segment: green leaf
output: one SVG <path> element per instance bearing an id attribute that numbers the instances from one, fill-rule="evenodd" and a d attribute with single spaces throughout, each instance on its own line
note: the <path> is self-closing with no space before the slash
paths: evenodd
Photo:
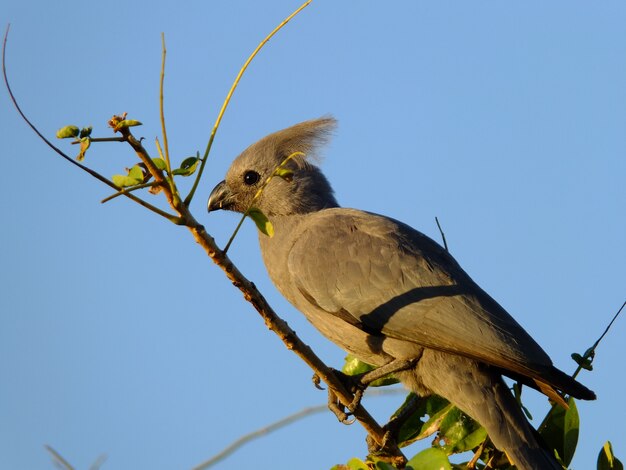
<path id="1" fill-rule="evenodd" d="M 456 453 L 460 453 L 474 449 L 480 445 L 488 436 L 485 428 L 477 424 L 475 430 L 467 426 L 465 428 L 465 433 L 459 436 L 456 442 L 452 443 L 448 446 L 445 447 L 449 454 Z"/>
<path id="2" fill-rule="evenodd" d="M 345 358 L 344 364 L 342 368 L 342 372 L 349 376 L 357 375 L 373 370 L 375 367 L 366 363 L 361 361 L 352 354 L 348 354 Z"/>
<path id="3" fill-rule="evenodd" d="M 352 458 L 346 465 L 340 464 L 333 466 L 330 470 L 370 470 L 366 463 L 361 460 L 357 458 Z"/>
<path id="4" fill-rule="evenodd" d="M 251 208 L 247 211 L 246 215 L 250 217 L 255 223 L 259 231 L 260 231 L 271 238 L 274 234 L 274 230 L 273 226 L 269 220 L 259 209 L 255 208 Z"/>
<path id="5" fill-rule="evenodd" d="M 56 136 L 56 137 L 60 139 L 71 138 L 77 137 L 79 135 L 80 131 L 78 127 L 74 125 L 70 125 L 62 128 L 57 131 Z"/>
<path id="6" fill-rule="evenodd" d="M 180 168 L 173 170 L 172 173 L 173 175 L 188 176 L 192 175 L 195 171 L 200 160 L 199 157 L 188 157 L 181 163 Z"/>
<path id="7" fill-rule="evenodd" d="M 579 429 L 579 417 L 574 398 L 569 397 L 568 401 L 569 409 L 567 410 L 557 405 L 552 407 L 545 420 L 545 425 L 538 431 L 550 449 L 554 449 L 562 459 L 563 463 L 567 466 L 571 463 L 578 441 Z"/>
<path id="8" fill-rule="evenodd" d="M 444 441 L 443 449 L 449 454 L 464 452 L 478 446 L 487 436 L 486 430 L 479 424 L 457 407 L 454 407 L 446 412 L 442 419 L 439 431 L 439 439 Z"/>
<path id="9" fill-rule="evenodd" d="M 91 134 L 93 127 L 91 126 L 87 126 L 89 127 L 83 127 L 80 131 L 79 137 L 82 139 L 82 138 L 89 137 Z"/>
<path id="10" fill-rule="evenodd" d="M 137 164 L 129 170 L 127 175 L 113 175 L 112 179 L 113 183 L 120 187 L 128 187 L 143 183 L 144 179 L 144 174 L 141 168 Z"/>
<path id="11" fill-rule="evenodd" d="M 607 441 L 604 445 L 600 452 L 598 456 L 597 463 L 597 470 L 624 470 L 624 467 L 621 461 L 614 456 L 612 446 L 610 441 Z"/>
<path id="12" fill-rule="evenodd" d="M 161 158 L 152 158 L 152 161 L 159 170 L 165 170 L 166 168 L 166 162 Z"/>
<path id="13" fill-rule="evenodd" d="M 406 470 L 422 470 L 426 469 L 441 470 L 452 470 L 452 467 L 445 452 L 438 448 L 428 448 L 419 453 L 407 462 Z"/>
<path id="14" fill-rule="evenodd" d="M 83 161 L 85 157 L 85 154 L 88 148 L 90 147 L 91 141 L 90 137 L 82 137 L 80 140 L 80 149 L 79 153 L 76 158 L 79 161 Z"/>
<path id="15" fill-rule="evenodd" d="M 129 180 L 127 175 L 117 175 L 117 174 L 112 176 L 112 180 L 115 185 L 119 187 L 126 187 L 134 185 L 129 181 Z"/>
<path id="16" fill-rule="evenodd" d="M 144 173 L 140 166 L 139 165 L 135 165 L 129 170 L 128 175 L 131 178 L 136 179 L 140 182 L 143 182 L 144 177 Z"/>
<path id="17" fill-rule="evenodd" d="M 416 410 L 411 413 L 409 418 L 403 423 L 398 432 L 398 446 L 404 447 L 414 442 L 425 438 L 437 432 L 444 417 L 453 407 L 448 401 L 441 397 L 436 395 L 432 395 L 426 398 L 418 398 L 419 402 Z M 415 394 L 410 393 L 401 407 L 394 413 L 393 417 L 405 411 L 406 406 L 412 406 L 412 402 L 417 398 Z"/>
<path id="18" fill-rule="evenodd" d="M 125 119 L 118 122 L 115 127 L 116 130 L 122 128 L 124 128 L 138 126 L 142 125 L 143 124 L 139 121 L 137 120 L 133 120 Z"/>
<path id="19" fill-rule="evenodd" d="M 386 462 L 381 460 L 377 460 L 376 462 L 375 460 L 375 470 L 396 470 L 398 469 L 394 466 Z"/>
<path id="20" fill-rule="evenodd" d="M 342 372 L 350 376 L 360 375 L 375 369 L 375 367 L 371 365 L 361 361 L 353 355 L 347 354 L 344 364 L 342 368 Z M 370 383 L 369 386 L 376 387 L 385 386 L 398 383 L 400 381 L 395 378 L 391 376 L 378 379 Z"/>

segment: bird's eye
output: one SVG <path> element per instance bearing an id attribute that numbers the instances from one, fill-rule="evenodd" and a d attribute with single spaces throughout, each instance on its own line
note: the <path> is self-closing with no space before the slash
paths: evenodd
<path id="1" fill-rule="evenodd" d="M 249 186 L 251 186 L 255 184 L 259 181 L 260 177 L 260 175 L 256 172 L 252 170 L 248 170 L 244 175 L 244 183 Z"/>

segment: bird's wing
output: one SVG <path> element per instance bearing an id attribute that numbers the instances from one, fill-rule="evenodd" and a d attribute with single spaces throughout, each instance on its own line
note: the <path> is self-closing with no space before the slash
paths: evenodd
<path id="1" fill-rule="evenodd" d="M 299 234 L 290 251 L 288 262 L 289 275 L 307 301 L 330 314 L 339 316 L 370 333 L 418 343 L 423 346 L 469 357 L 513 373 L 532 378 L 544 378 L 547 369 L 553 369 L 550 359 L 542 349 L 507 312 L 476 285 L 445 250 L 429 238 L 406 225 L 384 217 L 349 209 L 329 209 L 310 216 L 306 229 Z"/>

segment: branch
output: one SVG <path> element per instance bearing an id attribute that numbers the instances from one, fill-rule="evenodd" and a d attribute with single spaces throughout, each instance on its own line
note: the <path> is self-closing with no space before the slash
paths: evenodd
<path id="1" fill-rule="evenodd" d="M 266 426 L 246 434 L 237 439 L 221 451 L 212 457 L 196 466 L 191 470 L 204 470 L 214 465 L 232 454 L 245 444 L 253 440 L 290 424 L 298 420 L 310 415 L 325 411 L 329 408 L 325 404 L 305 408 Z"/>
<path id="2" fill-rule="evenodd" d="M 98 180 L 117 191 L 123 189 L 116 185 L 111 181 L 97 172 L 71 158 L 47 139 L 27 117 L 19 105 L 16 98 L 13 93 L 9 83 L 6 66 L 6 49 L 10 25 L 8 25 L 4 36 L 2 52 L 2 69 L 4 82 L 12 102 L 14 106 L 22 118 L 41 140 L 45 142 L 51 149 L 71 164 L 76 166 Z M 126 192 L 124 195 L 135 202 L 171 221 L 175 222 L 175 217 L 167 213 L 130 193 Z"/>
<path id="3" fill-rule="evenodd" d="M 582 364 L 589 360 L 589 365 L 595 356 L 595 351 L 610 329 L 613 324 L 626 306 L 626 302 L 625 300 L 608 324 L 604 331 L 591 347 L 587 349 L 583 356 L 577 361 L 578 365 L 574 373 L 572 374 L 572 378 L 576 378 L 583 368 Z M 549 418 L 553 411 L 558 406 L 558 403 L 553 403 L 550 409 L 539 426 L 538 425 L 537 430 L 541 430 L 547 425 Z"/>
<path id="4" fill-rule="evenodd" d="M 113 199 L 126 194 L 127 193 L 138 190 L 158 186 L 158 183 L 154 182 L 147 182 L 149 183 L 140 184 L 135 186 L 124 188 L 117 192 L 101 200 L 103 204 Z"/>
<path id="5" fill-rule="evenodd" d="M 163 188 L 163 193 L 169 205 L 177 212 L 178 216 L 169 214 L 140 199 L 128 191 L 124 191 L 112 182 L 98 173 L 72 159 L 51 143 L 26 117 L 20 108 L 10 89 L 4 61 L 8 30 L 5 36 L 3 51 L 3 68 L 5 83 L 13 102 L 19 113 L 35 133 L 51 148 L 66 160 L 117 191 L 122 190 L 123 195 L 176 224 L 186 226 L 196 241 L 242 293 L 245 299 L 252 304 L 263 319 L 267 327 L 277 335 L 289 350 L 297 354 L 336 395 L 338 399 L 346 408 L 353 404 L 353 397 L 333 371 L 324 364 L 308 345 L 304 343 L 288 325 L 279 317 L 253 283 L 248 280 L 216 244 L 214 240 L 190 213 L 188 206 L 195 192 L 207 159 L 215 134 L 228 103 L 243 73 L 259 51 L 283 26 L 313 0 L 309 0 L 288 17 L 263 40 L 248 59 L 240 71 L 223 105 L 211 134 L 199 171 L 191 191 L 183 202 L 174 185 L 170 183 L 170 176 L 166 177 L 156 166 L 139 140 L 134 137 L 128 127 L 117 128 L 116 123 L 124 117 L 114 116 L 110 123 L 114 129 L 121 133 L 122 139 L 131 146 L 157 184 Z M 387 442 L 385 431 L 360 403 L 352 413 L 365 429 L 373 441 L 386 451 L 393 463 L 402 466 L 406 463 L 406 459 L 395 442 Z"/>
<path id="6" fill-rule="evenodd" d="M 230 444 L 212 457 L 192 468 L 192 470 L 206 470 L 232 454 L 245 444 L 253 440 L 264 436 L 270 433 L 293 423 L 306 417 L 328 410 L 327 404 L 319 405 L 306 407 L 297 412 L 291 414 L 265 426 L 243 435 Z M 398 389 L 383 389 L 379 390 L 372 390 L 368 392 L 368 396 L 378 396 L 396 394 L 400 393 L 405 394 L 404 390 Z"/>
<path id="7" fill-rule="evenodd" d="M 228 257 L 225 252 L 219 249 L 214 240 L 196 220 L 190 212 L 188 207 L 165 181 L 163 173 L 155 166 L 141 142 L 134 137 L 128 128 L 121 128 L 120 131 L 157 182 L 162 184 L 163 192 L 169 204 L 180 216 L 177 220 L 177 224 L 186 226 L 198 244 L 203 248 L 205 252 L 225 273 L 230 280 L 242 293 L 245 299 L 252 304 L 263 319 L 267 327 L 281 339 L 287 348 L 299 356 L 315 373 L 322 380 L 334 391 L 338 399 L 345 407 L 349 407 L 353 402 L 354 398 L 335 374 L 313 351 L 310 347 L 301 340 L 283 319 L 279 317 L 253 283 L 244 276 Z M 406 462 L 406 458 L 399 449 L 395 442 L 387 442 L 384 430 L 360 403 L 353 413 L 354 417 L 358 420 L 375 442 L 389 454 L 394 462 L 402 466 Z"/>
<path id="8" fill-rule="evenodd" d="M 448 252 L 449 252 L 447 243 L 446 238 L 441 226 L 437 217 L 435 217 L 435 219 L 436 223 L 441 235 L 444 246 L 445 251 Z"/>
<path id="9" fill-rule="evenodd" d="M 55 449 L 48 445 L 44 445 L 45 449 L 50 453 L 53 458 L 53 462 L 59 469 L 64 470 L 75 470 L 73 466 L 56 451 Z M 92 470 L 99 470 L 102 465 L 106 459 L 106 455 L 100 455 L 89 468 Z"/>
<path id="10" fill-rule="evenodd" d="M 202 247 L 207 254 L 225 273 L 230 280 L 242 293 L 245 299 L 252 304 L 263 319 L 267 327 L 275 333 L 283 342 L 287 348 L 296 354 L 335 392 L 338 398 L 344 406 L 348 407 L 353 402 L 353 396 L 336 376 L 313 351 L 310 347 L 301 340 L 285 321 L 279 317 L 253 283 L 248 280 L 222 251 L 217 247 L 213 238 L 207 233 L 202 225 L 198 224 L 184 206 L 181 216 L 197 243 Z M 406 459 L 395 443 L 386 442 L 384 430 L 360 403 L 354 413 L 355 417 L 379 446 L 386 446 L 388 451 L 394 456 L 394 460 L 399 463 L 405 463 Z"/>
<path id="11" fill-rule="evenodd" d="M 52 455 L 54 463 L 61 469 L 66 470 L 75 470 L 73 466 L 58 453 L 55 449 L 48 445 L 44 445 L 45 449 Z"/>
<path id="12" fill-rule="evenodd" d="M 580 361 L 578 367 L 572 375 L 573 378 L 576 378 L 577 376 L 583 368 L 582 364 L 587 360 L 590 359 L 592 360 L 595 355 L 595 351 L 614 323 L 626 305 L 626 300 L 624 302 L 613 317 L 603 332 L 593 345 L 589 348 L 587 350 Z"/>

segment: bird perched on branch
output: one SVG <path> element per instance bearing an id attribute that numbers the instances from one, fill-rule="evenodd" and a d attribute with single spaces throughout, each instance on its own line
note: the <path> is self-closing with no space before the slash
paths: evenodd
<path id="1" fill-rule="evenodd" d="M 508 376 L 561 401 L 560 393 L 583 399 L 595 399 L 594 393 L 554 366 L 546 353 L 520 325 L 493 299 L 475 283 L 444 248 L 423 234 L 403 223 L 384 216 L 339 206 L 327 179 L 313 162 L 319 147 L 327 141 L 336 124 L 333 118 L 326 117 L 300 123 L 267 136 L 249 147 L 234 160 L 223 181 L 213 189 L 208 202 L 209 211 L 223 209 L 244 213 L 253 205 L 269 219 L 275 235 L 259 234 L 262 256 L 271 279 L 283 296 L 307 317 L 320 332 L 343 349 L 369 364 L 390 367 L 411 361 L 411 368 L 398 367 L 396 377 L 419 396 L 438 394 L 457 406 L 484 426 L 496 447 L 505 452 L 520 470 L 562 469 L 553 457 L 538 444 L 532 429 L 502 378 Z M 272 177 L 280 165 L 290 177 Z"/>

